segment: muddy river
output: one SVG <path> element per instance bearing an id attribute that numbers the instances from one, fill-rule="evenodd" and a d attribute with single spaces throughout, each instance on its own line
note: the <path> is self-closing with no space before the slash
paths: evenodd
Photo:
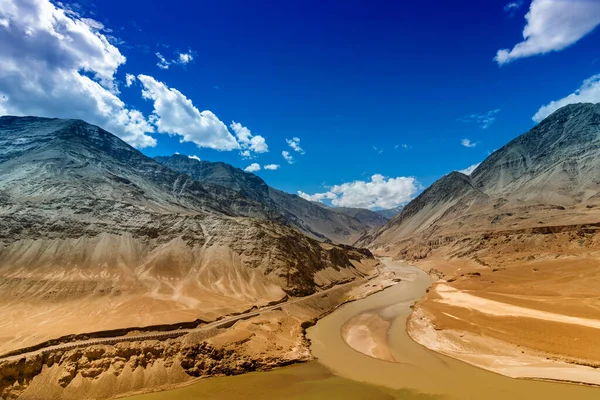
<path id="1" fill-rule="evenodd" d="M 508 399 L 583 400 L 600 399 L 600 389 L 576 385 L 527 380 L 512 379 L 483 370 L 428 350 L 412 340 L 406 333 L 406 319 L 410 313 L 410 305 L 423 296 L 431 282 L 429 276 L 416 268 L 387 262 L 387 268 L 402 278 L 402 282 L 386 290 L 359 301 L 348 303 L 320 321 L 307 332 L 312 343 L 311 350 L 319 361 L 279 369 L 274 371 L 203 380 L 186 387 L 170 391 L 131 397 L 130 400 L 238 399 L 242 398 L 263 399 L 283 398 L 290 399 L 475 399 L 504 400 Z M 354 341 L 380 357 L 374 358 L 355 350 L 347 344 L 341 334 L 353 320 L 370 321 L 374 315 L 386 323 L 373 327 L 380 331 L 384 328 L 383 343 L 370 342 L 369 335 L 356 334 Z"/>

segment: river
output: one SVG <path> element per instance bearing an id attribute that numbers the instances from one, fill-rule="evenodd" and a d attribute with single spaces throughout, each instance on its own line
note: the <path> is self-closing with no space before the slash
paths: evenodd
<path id="1" fill-rule="evenodd" d="M 572 399 L 583 400 L 600 399 L 600 389 L 585 386 L 509 378 L 483 370 L 431 351 L 414 342 L 406 333 L 406 320 L 411 311 L 410 306 L 424 295 L 431 282 L 429 276 L 417 268 L 395 264 L 386 260 L 386 268 L 402 277 L 401 283 L 365 299 L 346 304 L 318 322 L 315 326 L 308 330 L 308 337 L 311 341 L 311 351 L 319 361 L 260 373 L 253 373 L 240 376 L 207 379 L 183 388 L 170 391 L 132 397 L 131 400 L 157 400 L 238 399 L 242 398 L 265 399 L 281 398 L 290 399 L 427 399 L 477 399 L 502 400 L 533 399 L 556 400 Z M 342 330 L 348 321 L 366 316 L 378 315 L 388 324 L 385 336 L 387 350 L 393 355 L 394 362 L 370 357 L 351 348 L 342 338 Z"/>

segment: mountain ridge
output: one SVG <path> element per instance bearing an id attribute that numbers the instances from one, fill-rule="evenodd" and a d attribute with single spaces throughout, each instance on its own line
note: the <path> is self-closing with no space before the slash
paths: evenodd
<path id="1" fill-rule="evenodd" d="M 68 334 L 135 326 L 168 324 L 199 319 L 210 321 L 225 314 L 238 312 L 279 300 L 289 295 L 302 296 L 331 285 L 369 274 L 376 263 L 368 251 L 320 243 L 279 222 L 280 216 L 262 204 L 223 186 L 202 184 L 147 157 L 110 133 L 79 120 L 65 120 L 30 117 L 0 117 L 0 316 L 0 326 L 6 339 L 0 346 L 0 352 Z M 44 313 L 34 312 L 41 303 L 46 307 Z M 35 330 L 43 324 L 44 331 Z"/>
<path id="2" fill-rule="evenodd" d="M 552 114 L 529 131 L 519 136 L 491 154 L 468 176 L 458 172 L 451 173 L 441 178 L 408 204 L 399 215 L 393 218 L 384 226 L 369 232 L 358 240 L 356 244 L 391 252 L 395 244 L 405 241 L 403 248 L 407 247 L 413 234 L 423 238 L 432 238 L 444 232 L 466 232 L 470 229 L 496 229 L 499 218 L 516 216 L 521 211 L 529 214 L 531 208 L 569 207 L 597 199 L 600 195 L 600 181 L 597 177 L 597 172 L 600 168 L 600 104 L 582 103 L 563 107 Z M 518 226 L 524 226 L 525 220 L 514 222 Z M 525 219 L 532 222 L 535 217 L 531 215 Z"/>
<path id="3" fill-rule="evenodd" d="M 266 205 L 274 213 L 280 214 L 285 223 L 318 240 L 328 240 L 344 244 L 351 244 L 369 229 L 375 226 L 380 226 L 384 221 L 374 213 L 368 210 L 348 209 L 343 210 L 329 207 L 319 203 L 314 203 L 293 194 L 289 194 L 269 186 L 258 176 L 227 164 L 218 162 L 199 161 L 180 154 L 178 155 L 154 157 L 157 161 L 181 173 L 185 173 L 199 182 L 222 186 L 243 194 Z M 354 218 L 360 212 L 361 219 Z"/>

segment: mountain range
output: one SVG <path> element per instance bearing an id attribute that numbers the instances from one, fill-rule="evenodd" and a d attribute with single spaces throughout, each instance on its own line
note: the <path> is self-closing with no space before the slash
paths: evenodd
<path id="1" fill-rule="evenodd" d="M 384 252 L 407 255 L 412 252 L 414 256 L 422 257 L 420 246 L 432 241 L 451 241 L 463 234 L 488 231 L 524 229 L 589 222 L 589 213 L 600 201 L 600 104 L 573 104 L 559 109 L 528 132 L 518 137 L 490 155 L 468 176 L 458 172 L 453 172 L 439 179 L 410 203 L 384 226 L 370 232 L 358 241 L 359 245 Z"/>
<path id="2" fill-rule="evenodd" d="M 155 160 L 173 170 L 187 175 L 197 181 L 208 185 L 228 188 L 240 194 L 265 206 L 273 218 L 277 217 L 278 221 L 295 228 L 306 235 L 321 241 L 331 241 L 344 244 L 352 244 L 370 228 L 381 226 L 390 219 L 367 209 L 337 208 L 328 207 L 322 204 L 308 201 L 296 195 L 286 193 L 268 186 L 260 177 L 224 163 L 216 162 L 198 161 L 185 155 L 157 156 Z"/>
<path id="3" fill-rule="evenodd" d="M 238 312 L 291 296 L 299 296 L 370 273 L 376 262 L 368 251 L 324 243 L 364 232 L 367 226 L 352 217 L 334 212 L 270 188 L 258 177 L 219 163 L 187 163 L 180 157 L 160 162 L 147 157 L 112 134 L 79 120 L 0 116 L 0 324 L 3 334 L 0 352 L 70 333 L 180 322 L 198 319 L 211 320 L 225 314 Z M 184 174 L 166 165 L 188 165 L 194 167 Z M 330 240 L 323 233 L 335 233 Z M 36 312 L 41 304 L 45 313 Z M 304 231 L 321 240 L 305 236 Z M 319 224 L 326 226 L 318 233 Z"/>

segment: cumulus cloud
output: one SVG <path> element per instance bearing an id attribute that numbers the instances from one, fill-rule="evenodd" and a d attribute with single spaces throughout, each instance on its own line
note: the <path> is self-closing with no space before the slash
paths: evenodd
<path id="1" fill-rule="evenodd" d="M 187 64 L 193 60 L 193 56 L 191 52 L 187 52 L 189 53 L 179 53 L 178 58 L 178 62 L 183 65 Z"/>
<path id="2" fill-rule="evenodd" d="M 288 151 L 282 151 L 282 155 L 286 161 L 290 164 L 293 164 L 294 162 L 294 158 L 292 157 Z"/>
<path id="3" fill-rule="evenodd" d="M 393 208 L 406 203 L 412 200 L 421 187 L 415 178 L 407 177 L 387 178 L 380 174 L 376 174 L 372 176 L 370 181 L 356 181 L 333 186 L 327 192 L 310 195 L 300 191 L 299 190 L 298 195 L 310 201 L 316 201 L 331 200 L 332 205 L 343 207 L 352 207 L 373 209 L 374 208 L 381 208 L 386 209 Z"/>
<path id="4" fill-rule="evenodd" d="M 240 149 L 240 146 L 225 124 L 214 114 L 208 110 L 200 112 L 187 97 L 177 90 L 166 85 L 147 75 L 138 75 L 138 79 L 142 86 L 142 95 L 144 99 L 153 101 L 154 110 L 150 119 L 156 127 L 158 132 L 181 137 L 180 142 L 193 142 L 199 147 L 204 147 L 222 151 Z"/>
<path id="5" fill-rule="evenodd" d="M 457 171 L 466 175 L 471 175 L 473 172 L 481 163 L 477 163 L 477 164 L 472 165 L 467 168 L 466 168 L 462 170 Z"/>
<path id="6" fill-rule="evenodd" d="M 600 74 L 598 74 L 586 79 L 579 88 L 569 95 L 559 100 L 553 101 L 548 104 L 541 107 L 533 117 L 533 120 L 538 123 L 560 108 L 570 104 L 581 103 L 600 103 Z"/>
<path id="7" fill-rule="evenodd" d="M 593 31 L 600 22 L 600 2 L 593 0 L 533 0 L 529 11 L 525 16 L 527 23 L 523 32 L 524 40 L 516 45 L 511 50 L 507 49 L 499 50 L 494 60 L 500 65 L 508 63 L 518 59 L 565 49 Z"/>
<path id="8" fill-rule="evenodd" d="M 188 157 L 189 159 L 193 159 L 198 161 L 202 161 L 201 160 L 197 155 L 189 155 Z"/>
<path id="9" fill-rule="evenodd" d="M 322 193 L 318 193 L 311 195 L 301 191 L 298 191 L 298 195 L 302 198 L 309 201 L 318 202 L 323 202 L 323 200 L 332 200 L 337 198 L 337 195 L 333 193 L 329 192 Z"/>
<path id="10" fill-rule="evenodd" d="M 261 170 L 261 166 L 257 163 L 252 163 L 252 164 L 245 168 L 244 171 L 247 172 L 251 173 L 256 172 L 260 170 Z"/>
<path id="11" fill-rule="evenodd" d="M 287 144 L 295 151 L 301 154 L 305 154 L 304 150 L 300 147 L 300 140 L 298 137 L 294 137 L 291 139 L 286 139 Z"/>
<path id="12" fill-rule="evenodd" d="M 126 74 L 126 87 L 130 87 L 135 81 L 136 79 L 135 75 L 131 74 L 127 73 L 129 74 Z"/>
<path id="13" fill-rule="evenodd" d="M 264 168 L 266 170 L 278 170 L 280 167 L 280 165 L 276 164 L 267 164 L 269 165 L 265 165 Z"/>
<path id="14" fill-rule="evenodd" d="M 141 148 L 156 145 L 156 140 L 148 135 L 155 130 L 140 111 L 129 108 L 118 96 L 118 86 L 115 76 L 116 71 L 127 60 L 109 40 L 101 23 L 82 17 L 73 10 L 65 9 L 46 0 L 0 0 L 0 88 L 0 114 L 33 115 L 46 117 L 79 118 L 108 130 L 134 146 Z"/>
<path id="15" fill-rule="evenodd" d="M 494 109 L 482 114 L 470 114 L 458 119 L 459 121 L 467 123 L 475 123 L 482 129 L 486 129 L 490 127 L 497 119 L 496 115 L 500 112 L 500 109 Z"/>
<path id="16" fill-rule="evenodd" d="M 264 137 L 257 135 L 252 135 L 251 131 L 246 127 L 242 126 L 239 122 L 232 121 L 230 125 L 236 136 L 239 144 L 242 150 L 240 154 L 245 158 L 252 158 L 252 153 L 264 153 L 269 151 L 268 146 Z"/>
<path id="17" fill-rule="evenodd" d="M 471 140 L 466 138 L 461 141 L 462 146 L 469 148 L 473 148 L 477 146 L 477 143 L 471 142 Z"/>

